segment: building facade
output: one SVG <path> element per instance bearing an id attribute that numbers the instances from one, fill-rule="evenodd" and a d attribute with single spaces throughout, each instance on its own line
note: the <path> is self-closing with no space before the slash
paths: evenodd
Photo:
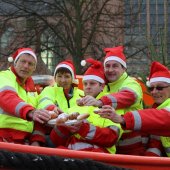
<path id="1" fill-rule="evenodd" d="M 166 0 L 110 0 L 101 18 L 102 20 L 97 26 L 103 25 L 102 29 L 99 29 L 97 33 L 96 38 L 92 39 L 92 42 L 87 49 L 95 58 L 100 59 L 104 56 L 101 48 L 110 47 L 118 45 L 124 45 L 128 64 L 128 72 L 134 76 L 140 76 L 147 75 L 150 63 L 155 60 L 159 61 L 168 66 L 169 66 L 170 42 L 170 2 Z M 67 56 L 70 57 L 69 51 L 68 44 L 63 43 L 62 38 L 63 32 L 58 31 L 64 28 L 59 26 L 65 20 L 66 25 L 65 29 L 67 30 L 67 25 L 70 22 L 64 18 L 60 12 L 56 12 L 56 8 L 50 7 L 48 2 L 55 2 L 50 0 L 46 3 L 40 3 L 36 6 L 33 1 L 29 1 L 18 0 L 15 5 L 0 2 L 1 31 L 0 32 L 0 69 L 6 68 L 8 67 L 7 58 L 16 48 L 23 46 L 30 46 L 34 48 L 38 56 L 39 68 L 36 74 L 52 73 L 57 63 Z M 104 38 L 101 33 L 106 27 L 106 32 L 110 33 L 110 39 Z M 82 35 L 76 30 L 78 36 L 82 36 L 84 38 L 82 42 L 83 44 L 88 39 L 86 36 L 88 29 Z M 93 5 L 95 5 L 99 7 L 105 1 L 94 1 Z M 77 37 L 71 37 L 71 33 L 69 29 L 66 31 L 68 40 Z M 75 15 L 74 11 L 71 7 L 72 11 L 68 14 L 71 16 L 70 20 L 74 19 Z M 85 25 L 90 29 L 95 20 L 92 20 Z M 105 40 L 105 47 L 103 44 L 99 47 L 100 43 L 96 44 L 95 41 L 104 42 Z M 105 15 L 110 12 L 114 15 Z M 88 11 L 96 9 L 91 7 Z M 82 45 L 82 51 L 86 48 Z M 111 8 L 111 4 L 116 8 Z M 76 24 L 81 26 L 81 24 L 77 22 Z M 71 55 L 73 58 L 78 56 Z M 21 7 L 25 7 L 20 11 Z M 48 69 L 44 69 L 46 65 Z M 70 43 L 70 46 L 75 45 Z M 77 43 L 77 46 L 82 44 Z"/>

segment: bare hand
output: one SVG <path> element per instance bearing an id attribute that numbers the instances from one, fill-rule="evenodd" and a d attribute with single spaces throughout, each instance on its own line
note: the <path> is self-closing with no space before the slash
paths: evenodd
<path id="1" fill-rule="evenodd" d="M 81 105 L 86 106 L 92 106 L 101 107 L 102 106 L 102 102 L 99 100 L 98 100 L 91 96 L 88 95 L 78 100 L 78 105 L 83 106 Z"/>
<path id="2" fill-rule="evenodd" d="M 76 122 L 76 123 L 71 125 L 67 125 L 63 124 L 62 126 L 66 127 L 71 133 L 77 133 L 79 131 L 82 124 L 82 121 L 80 121 Z"/>
<path id="3" fill-rule="evenodd" d="M 44 123 L 48 122 L 51 118 L 51 113 L 50 115 L 49 111 L 41 109 L 39 110 L 34 110 L 29 112 L 28 115 L 29 118 L 32 118 L 33 121 L 36 121 L 43 124 Z"/>
<path id="4" fill-rule="evenodd" d="M 61 108 L 55 107 L 53 111 L 58 115 L 62 113 L 64 112 L 60 109 Z"/>
<path id="5" fill-rule="evenodd" d="M 79 98 L 81 99 L 77 99 L 76 102 L 78 106 L 83 106 L 83 98 Z"/>
<path id="6" fill-rule="evenodd" d="M 96 113 L 100 115 L 101 117 L 109 119 L 114 122 L 117 123 L 123 123 L 124 120 L 123 120 L 122 116 L 116 113 L 115 109 L 108 105 L 104 105 L 106 106 L 102 106 L 102 108 L 98 110 L 94 111 Z"/>

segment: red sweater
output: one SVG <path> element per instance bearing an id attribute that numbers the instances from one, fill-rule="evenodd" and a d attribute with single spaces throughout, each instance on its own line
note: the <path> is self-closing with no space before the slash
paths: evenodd
<path id="1" fill-rule="evenodd" d="M 152 109 L 138 110 L 140 111 L 131 112 L 127 112 L 124 116 L 124 120 L 125 118 L 126 125 L 125 129 L 129 129 L 146 133 L 150 134 L 150 136 L 146 152 L 145 153 L 146 156 L 160 156 L 163 154 L 164 150 L 159 136 L 170 136 L 169 130 L 168 130 L 170 127 L 170 113 L 168 110 L 164 109 L 160 109 L 160 110 L 153 108 Z"/>
<path id="2" fill-rule="evenodd" d="M 57 147 L 61 148 L 65 148 L 75 150 L 80 150 L 98 152 L 109 152 L 104 148 L 113 146 L 113 144 L 117 141 L 118 137 L 117 133 L 112 129 L 107 127 L 105 127 L 101 128 L 88 123 L 89 122 L 83 122 L 77 134 L 82 137 L 78 138 L 76 137 L 72 134 L 70 132 L 66 127 L 58 126 L 53 129 L 50 135 L 50 138 L 53 144 Z"/>
<path id="3" fill-rule="evenodd" d="M 170 113 L 168 110 L 162 109 L 158 110 L 159 109 L 152 109 L 139 110 L 138 112 L 139 118 L 139 124 L 137 121 L 134 116 L 133 112 L 127 112 L 124 116 L 124 117 L 126 124 L 126 129 L 133 130 L 139 130 L 143 132 L 145 132 L 156 135 L 165 136 L 170 136 L 170 131 L 167 129 L 170 129 Z M 138 123 L 138 127 L 137 125 Z"/>

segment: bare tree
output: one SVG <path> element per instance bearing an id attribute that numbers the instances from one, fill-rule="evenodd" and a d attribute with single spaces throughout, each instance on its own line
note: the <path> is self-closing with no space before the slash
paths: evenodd
<path id="1" fill-rule="evenodd" d="M 12 27 L 12 38 L 8 46 L 0 50 L 1 54 L 7 56 L 11 54 L 16 48 L 23 46 L 33 46 L 37 52 L 39 64 L 37 70 L 38 74 L 44 73 L 48 71 L 42 59 L 43 55 L 50 58 L 52 54 L 51 62 L 55 64 L 66 58 L 72 58 L 76 66 L 77 72 L 81 74 L 80 62 L 86 54 L 90 55 L 94 58 L 101 60 L 103 56 L 103 48 L 124 44 L 125 40 L 125 30 L 132 27 L 135 25 L 140 13 L 142 0 L 139 0 L 137 5 L 130 6 L 125 10 L 124 0 L 98 0 L 100 1 L 92 0 L 16 0 L 1 0 L 0 7 L 1 5 L 0 12 L 1 16 L 0 25 L 2 29 L 1 36 L 6 28 Z M 136 36 L 132 36 L 126 40 L 125 46 L 132 47 L 136 45 L 135 42 Z M 146 44 L 145 47 L 140 47 L 127 56 L 132 57 L 146 48 Z M 133 22 L 129 24 L 125 23 L 125 17 L 130 16 Z"/>

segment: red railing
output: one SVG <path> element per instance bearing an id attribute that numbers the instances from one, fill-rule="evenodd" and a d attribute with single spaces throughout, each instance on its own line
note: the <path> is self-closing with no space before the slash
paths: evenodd
<path id="1" fill-rule="evenodd" d="M 83 159 L 87 158 L 105 163 L 116 166 L 135 169 L 136 170 L 169 170 L 170 168 L 170 160 L 169 158 L 161 157 L 151 157 L 137 156 L 109 154 L 92 152 L 78 151 L 69 150 L 52 148 L 41 147 L 29 146 L 25 145 L 15 144 L 0 142 L 0 149 L 2 150 L 6 150 L 12 152 L 19 152 L 26 153 L 39 154 L 52 156 L 53 155 L 69 158 L 72 158 Z"/>

